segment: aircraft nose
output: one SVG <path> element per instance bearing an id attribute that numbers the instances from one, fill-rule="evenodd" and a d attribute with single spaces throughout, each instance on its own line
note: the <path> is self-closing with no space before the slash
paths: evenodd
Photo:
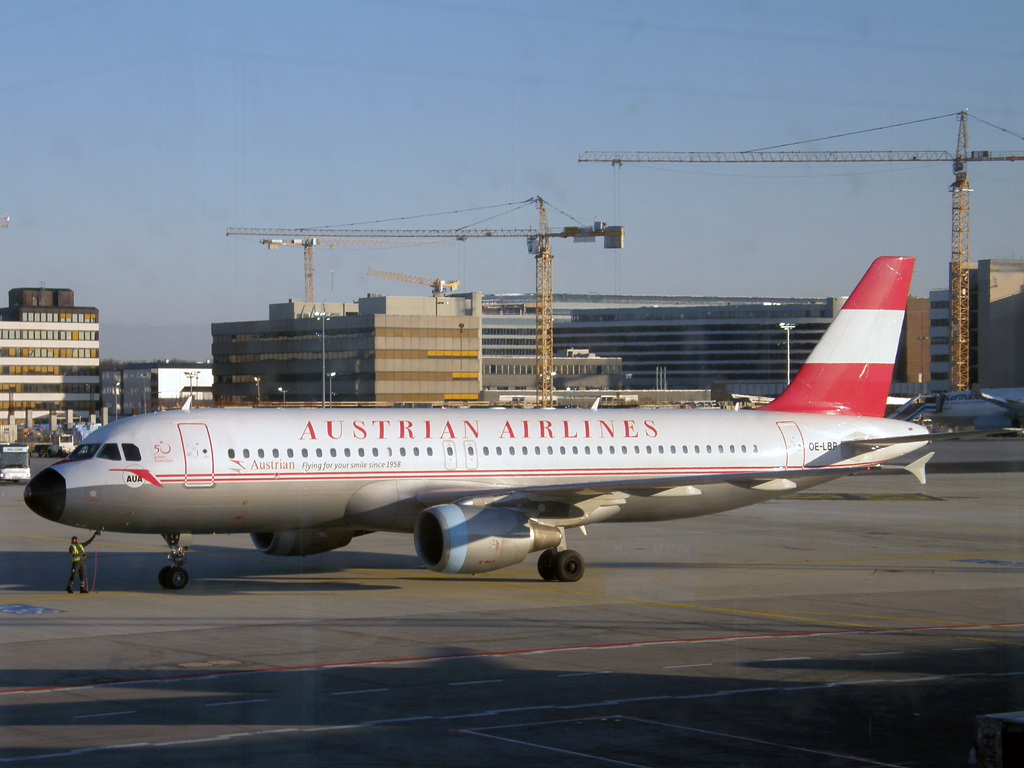
<path id="1" fill-rule="evenodd" d="M 57 471 L 51 468 L 46 468 L 30 480 L 24 491 L 24 499 L 28 507 L 38 515 L 54 522 L 58 522 L 64 511 L 66 499 L 66 483 L 64 477 Z"/>

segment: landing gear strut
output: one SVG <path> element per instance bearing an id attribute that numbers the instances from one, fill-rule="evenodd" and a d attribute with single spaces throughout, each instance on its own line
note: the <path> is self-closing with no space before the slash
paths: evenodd
<path id="1" fill-rule="evenodd" d="M 167 559 L 173 562 L 173 566 L 166 566 L 158 573 L 158 581 L 161 587 L 172 590 L 181 590 L 187 585 L 189 579 L 187 571 L 182 567 L 186 561 L 186 555 L 192 542 L 192 533 L 171 533 L 162 535 L 171 551 Z"/>
<path id="2" fill-rule="evenodd" d="M 585 568 L 582 555 L 574 550 L 566 550 L 560 551 L 553 548 L 542 551 L 538 562 L 538 572 L 543 579 L 547 581 L 557 580 L 564 582 L 576 582 L 582 578 Z"/>

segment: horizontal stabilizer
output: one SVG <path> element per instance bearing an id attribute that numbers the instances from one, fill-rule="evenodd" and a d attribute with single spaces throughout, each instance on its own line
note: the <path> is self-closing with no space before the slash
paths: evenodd
<path id="1" fill-rule="evenodd" d="M 1006 429 L 953 431 L 926 434 L 908 435 L 891 437 L 869 438 L 843 441 L 842 446 L 855 449 L 868 450 L 893 445 L 922 442 L 932 442 L 966 438 L 968 439 L 1003 434 L 1020 433 L 1021 429 L 1004 428 Z"/>
<path id="2" fill-rule="evenodd" d="M 913 475 L 922 486 L 926 484 L 925 466 L 934 456 L 935 452 L 931 452 L 910 464 L 903 467 L 905 471 Z"/>

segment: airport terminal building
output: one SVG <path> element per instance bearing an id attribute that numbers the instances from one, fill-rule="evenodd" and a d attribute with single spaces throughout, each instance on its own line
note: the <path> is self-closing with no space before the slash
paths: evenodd
<path id="1" fill-rule="evenodd" d="M 618 296 L 556 294 L 554 301 L 554 347 L 556 356 L 578 348 L 602 358 L 621 358 L 622 387 L 637 390 L 686 390 L 713 389 L 739 394 L 772 397 L 782 392 L 789 376 L 795 375 L 844 303 L 845 297 L 819 299 L 730 297 Z M 490 295 L 483 297 L 483 355 L 488 358 L 533 356 L 535 319 L 531 313 L 533 295 Z M 919 382 L 928 369 L 922 358 L 922 345 L 907 347 L 905 331 L 895 380 L 902 382 Z M 907 328 L 928 327 L 928 301 L 914 298 L 908 303 Z"/>

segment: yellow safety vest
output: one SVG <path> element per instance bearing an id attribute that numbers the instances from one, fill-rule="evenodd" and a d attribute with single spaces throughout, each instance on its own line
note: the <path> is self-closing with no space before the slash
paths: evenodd
<path id="1" fill-rule="evenodd" d="M 84 547 L 80 544 L 71 544 L 70 551 L 72 564 L 78 563 L 80 560 L 84 560 L 86 555 Z"/>

